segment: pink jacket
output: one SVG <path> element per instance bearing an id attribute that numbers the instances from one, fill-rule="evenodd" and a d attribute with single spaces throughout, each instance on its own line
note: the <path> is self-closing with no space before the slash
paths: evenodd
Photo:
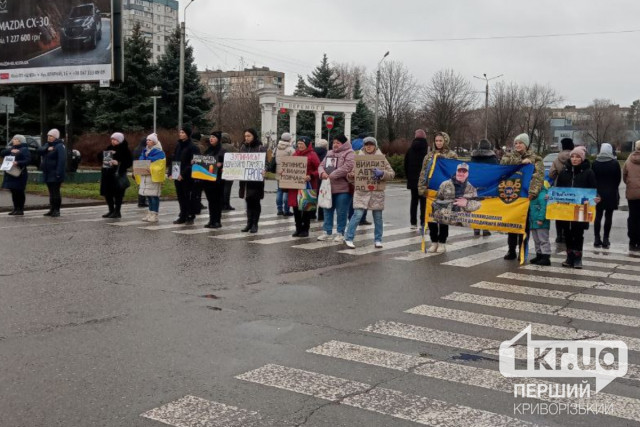
<path id="1" fill-rule="evenodd" d="M 332 194 L 346 193 L 350 193 L 350 185 L 347 179 L 347 174 L 353 170 L 355 165 L 354 157 L 355 155 L 349 140 L 338 149 L 329 151 L 317 170 L 320 176 L 324 172 L 328 172 L 331 185 Z"/>

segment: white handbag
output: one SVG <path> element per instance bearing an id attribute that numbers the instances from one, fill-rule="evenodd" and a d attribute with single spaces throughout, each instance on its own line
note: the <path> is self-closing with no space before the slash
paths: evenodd
<path id="1" fill-rule="evenodd" d="M 332 208 L 332 198 L 330 178 L 325 180 L 323 180 L 318 191 L 318 206 L 322 208 L 328 209 Z"/>

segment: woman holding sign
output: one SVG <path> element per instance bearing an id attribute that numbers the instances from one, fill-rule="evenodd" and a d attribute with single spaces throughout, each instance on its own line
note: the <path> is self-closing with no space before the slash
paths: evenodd
<path id="1" fill-rule="evenodd" d="M 111 135 L 110 141 L 110 145 L 103 151 L 98 154 L 98 159 L 102 164 L 100 187 L 100 193 L 106 200 L 108 207 L 108 213 L 101 216 L 104 218 L 121 218 L 121 206 L 126 189 L 120 183 L 120 179 L 127 179 L 127 169 L 132 166 L 133 161 L 131 152 L 129 149 L 127 141 L 122 133 L 116 132 Z"/>
<path id="2" fill-rule="evenodd" d="M 28 176 L 27 171 L 27 167 L 30 163 L 31 159 L 29 151 L 26 142 L 26 138 L 22 135 L 15 135 L 11 141 L 11 146 L 6 148 L 0 152 L 0 156 L 5 157 L 5 162 L 8 157 L 13 157 L 12 171 L 5 171 L 2 188 L 10 190 L 14 209 L 7 215 L 15 215 L 20 216 L 24 215 L 24 208 L 26 197 L 25 192 Z M 13 170 L 17 168 L 21 170 Z"/>
<path id="3" fill-rule="evenodd" d="M 221 177 L 225 151 L 222 147 L 221 141 L 223 132 L 217 131 L 211 133 L 209 140 L 209 146 L 203 155 L 214 157 L 217 161 L 215 169 L 217 172 L 216 181 L 202 181 L 202 186 L 208 201 L 209 215 L 209 222 L 203 227 L 216 229 L 222 227 L 221 222 L 221 214 L 224 201 L 224 182 L 219 178 Z"/>
<path id="4" fill-rule="evenodd" d="M 311 143 L 311 139 L 302 135 L 297 141 L 297 149 L 292 156 L 303 156 L 307 157 L 307 170 L 305 179 L 309 184 L 311 190 L 318 190 L 318 169 L 320 161 Z M 299 191 L 293 190 L 288 190 L 288 205 L 293 207 L 294 213 L 296 230 L 292 237 L 308 237 L 309 234 L 310 222 L 312 215 L 315 211 L 315 204 L 312 210 L 302 210 L 298 203 L 298 197 Z"/>
<path id="5" fill-rule="evenodd" d="M 157 223 L 159 210 L 160 198 L 162 188 L 166 175 L 166 156 L 158 139 L 157 135 L 154 133 L 148 136 L 146 140 L 146 147 L 140 155 L 139 160 L 150 162 L 149 170 L 149 174 L 140 176 L 139 189 L 139 196 L 148 198 L 149 213 L 141 220 L 153 223 Z"/>
<path id="6" fill-rule="evenodd" d="M 240 181 L 239 197 L 245 199 L 246 204 L 247 224 L 245 228 L 241 229 L 242 232 L 246 232 L 257 233 L 258 229 L 258 224 L 261 212 L 261 201 L 264 197 L 264 180 L 262 181 Z M 244 131 L 244 143 L 238 152 L 245 153 L 265 153 L 266 150 L 254 129 L 250 128 Z M 261 173 L 264 175 L 264 171 Z"/>
<path id="7" fill-rule="evenodd" d="M 382 248 L 383 224 L 382 212 L 384 208 L 385 198 L 384 190 L 380 191 L 370 191 L 364 185 L 364 188 L 356 187 L 353 201 L 354 213 L 348 224 L 344 242 L 347 247 L 351 249 L 356 249 L 353 241 L 356 231 L 361 219 L 366 211 L 371 210 L 374 222 L 374 244 L 375 248 Z M 375 168 L 370 172 L 374 181 L 384 181 L 394 179 L 395 173 L 385 157 L 383 169 Z M 377 140 L 372 137 L 367 137 L 363 139 L 364 156 L 373 155 L 382 155 L 382 152 L 378 149 Z M 350 182 L 355 182 L 355 176 L 354 172 L 350 172 L 347 177 Z"/>
<path id="8" fill-rule="evenodd" d="M 564 169 L 560 172 L 556 183 L 557 187 L 574 188 L 597 188 L 596 176 L 590 166 L 589 162 L 585 160 L 586 156 L 586 149 L 582 146 L 577 146 L 570 152 L 570 160 L 565 165 Z M 578 269 L 582 269 L 582 252 L 584 240 L 584 232 L 589 226 L 589 222 L 569 221 L 561 221 L 561 225 L 566 242 L 567 252 L 567 259 L 561 264 L 565 267 L 570 267 Z M 600 202 L 600 197 L 596 195 L 595 202 L 596 204 Z"/>

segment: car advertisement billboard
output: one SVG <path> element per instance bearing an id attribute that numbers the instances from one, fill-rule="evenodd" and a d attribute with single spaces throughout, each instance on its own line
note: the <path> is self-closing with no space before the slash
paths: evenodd
<path id="1" fill-rule="evenodd" d="M 113 0 L 0 0 L 0 84 L 54 83 L 67 82 L 89 82 L 113 80 L 113 29 L 112 22 Z"/>

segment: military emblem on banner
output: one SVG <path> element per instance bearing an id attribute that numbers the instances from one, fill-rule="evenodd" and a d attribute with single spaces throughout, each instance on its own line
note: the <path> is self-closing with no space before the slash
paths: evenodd
<path id="1" fill-rule="evenodd" d="M 518 199 L 522 185 L 521 178 L 510 178 L 512 179 L 501 180 L 498 186 L 498 193 L 499 197 L 504 203 L 509 204 Z"/>

